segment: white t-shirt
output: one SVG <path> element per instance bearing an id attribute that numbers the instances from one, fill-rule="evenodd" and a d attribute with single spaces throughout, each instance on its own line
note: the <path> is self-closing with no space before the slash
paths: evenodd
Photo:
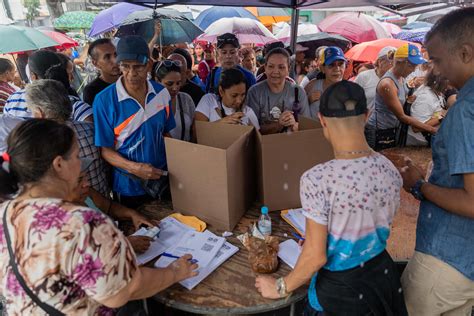
<path id="1" fill-rule="evenodd" d="M 411 116 L 419 121 L 424 123 L 431 119 L 436 112 L 442 111 L 444 106 L 445 102 L 444 98 L 435 94 L 428 86 L 422 85 L 416 90 L 414 94 L 416 98 L 411 108 Z M 427 141 L 421 132 L 415 133 L 410 125 L 408 130 L 408 134 L 407 145 L 427 145 Z"/>
<path id="2" fill-rule="evenodd" d="M 218 96 L 212 93 L 207 93 L 209 94 L 204 95 L 196 108 L 196 112 L 199 112 L 206 116 L 209 120 L 209 122 L 214 122 L 223 118 L 220 115 L 220 109 L 221 103 L 218 98 Z M 254 111 L 248 106 L 244 106 L 242 111 L 244 115 L 241 120 L 243 125 L 253 125 L 256 129 L 260 129 L 259 123 Z M 227 107 L 222 104 L 225 114 L 229 116 L 236 112 L 235 109 Z"/>
<path id="3" fill-rule="evenodd" d="M 367 106 L 368 110 L 372 110 L 374 106 L 374 102 L 376 93 L 376 89 L 380 79 L 376 74 L 375 69 L 371 69 L 361 73 L 355 78 L 354 82 L 360 85 L 364 89 L 367 101 Z"/>
<path id="4" fill-rule="evenodd" d="M 171 137 L 177 139 L 181 139 L 182 131 L 181 108 L 183 113 L 185 126 L 184 141 L 191 141 L 191 126 L 193 122 L 195 107 L 194 103 L 191 97 L 187 93 L 179 92 L 179 97 L 176 98 L 176 109 L 174 115 L 176 126 L 170 133 Z M 178 103 L 180 99 L 182 103 Z"/>

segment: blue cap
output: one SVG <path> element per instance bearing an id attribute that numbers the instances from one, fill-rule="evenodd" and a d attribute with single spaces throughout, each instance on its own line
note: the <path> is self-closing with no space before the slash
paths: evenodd
<path id="1" fill-rule="evenodd" d="M 419 49 L 416 45 L 410 44 L 407 43 L 399 47 L 396 51 L 394 55 L 394 58 L 407 58 L 409 62 L 415 65 L 423 64 L 427 62 L 427 60 L 423 58 L 423 57 Z"/>
<path id="2" fill-rule="evenodd" d="M 127 36 L 120 39 L 117 45 L 117 55 L 116 59 L 117 63 L 125 60 L 129 60 L 136 61 L 142 64 L 147 64 L 149 57 L 149 48 L 147 42 L 140 36 L 133 35 L 131 36 Z"/>
<path id="3" fill-rule="evenodd" d="M 268 214 L 268 207 L 266 206 L 262 206 L 261 209 L 261 213 L 264 214 Z"/>
<path id="4" fill-rule="evenodd" d="M 334 46 L 330 46 L 325 49 L 323 54 L 322 57 L 321 63 L 326 66 L 331 64 L 335 61 L 340 60 L 347 61 L 347 60 L 344 56 L 344 54 L 340 47 Z"/>

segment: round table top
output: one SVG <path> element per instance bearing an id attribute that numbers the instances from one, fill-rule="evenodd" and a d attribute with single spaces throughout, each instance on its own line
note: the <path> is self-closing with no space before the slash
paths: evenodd
<path id="1" fill-rule="evenodd" d="M 233 236 L 227 237 L 227 241 L 238 247 L 239 251 L 231 257 L 206 278 L 191 291 L 178 284 L 176 284 L 154 296 L 156 300 L 170 307 L 184 311 L 201 314 L 238 314 L 259 313 L 283 308 L 301 300 L 306 296 L 307 287 L 303 286 L 284 299 L 274 300 L 264 298 L 256 291 L 255 282 L 256 273 L 252 271 L 248 259 L 248 251 L 235 236 L 247 232 L 252 223 L 258 219 L 259 213 L 256 207 L 247 212 L 233 231 Z M 280 216 L 280 212 L 271 212 L 272 224 L 272 235 L 280 237 L 281 242 L 291 237 L 292 228 Z M 172 213 L 172 206 L 168 203 L 159 202 L 146 205 L 141 209 L 141 213 L 156 219 L 160 219 Z M 291 271 L 290 267 L 280 260 L 278 269 L 272 276 L 277 277 L 285 276 Z M 209 225 L 207 228 L 218 235 L 221 235 L 223 231 L 215 230 Z"/>

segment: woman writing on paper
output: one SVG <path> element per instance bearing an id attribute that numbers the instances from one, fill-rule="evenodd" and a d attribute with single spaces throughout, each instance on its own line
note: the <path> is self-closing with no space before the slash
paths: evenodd
<path id="1" fill-rule="evenodd" d="M 108 309 L 121 307 L 131 300 L 137 300 L 149 297 L 177 282 L 196 275 L 197 265 L 189 263 L 190 256 L 184 256 L 166 268 L 160 269 L 137 267 L 135 255 L 128 241 L 109 218 L 101 212 L 70 202 L 77 191 L 81 167 L 78 144 L 74 131 L 66 125 L 43 119 L 30 119 L 17 126 L 7 138 L 8 150 L 0 156 L 0 197 L 9 199 L 0 206 L 0 292 L 6 299 L 6 312 L 11 315 L 74 314 L 108 314 Z"/>

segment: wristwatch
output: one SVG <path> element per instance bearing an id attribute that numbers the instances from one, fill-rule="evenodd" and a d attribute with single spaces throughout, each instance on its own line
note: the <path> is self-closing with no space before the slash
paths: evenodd
<path id="1" fill-rule="evenodd" d="M 410 192 L 417 200 L 421 201 L 425 200 L 425 198 L 422 193 L 421 190 L 422 185 L 426 183 L 426 181 L 422 179 L 419 179 L 410 190 Z"/>
<path id="2" fill-rule="evenodd" d="M 289 294 L 287 291 L 286 284 L 283 277 L 281 277 L 276 280 L 277 293 L 278 292 L 280 297 L 282 298 L 288 296 Z"/>

